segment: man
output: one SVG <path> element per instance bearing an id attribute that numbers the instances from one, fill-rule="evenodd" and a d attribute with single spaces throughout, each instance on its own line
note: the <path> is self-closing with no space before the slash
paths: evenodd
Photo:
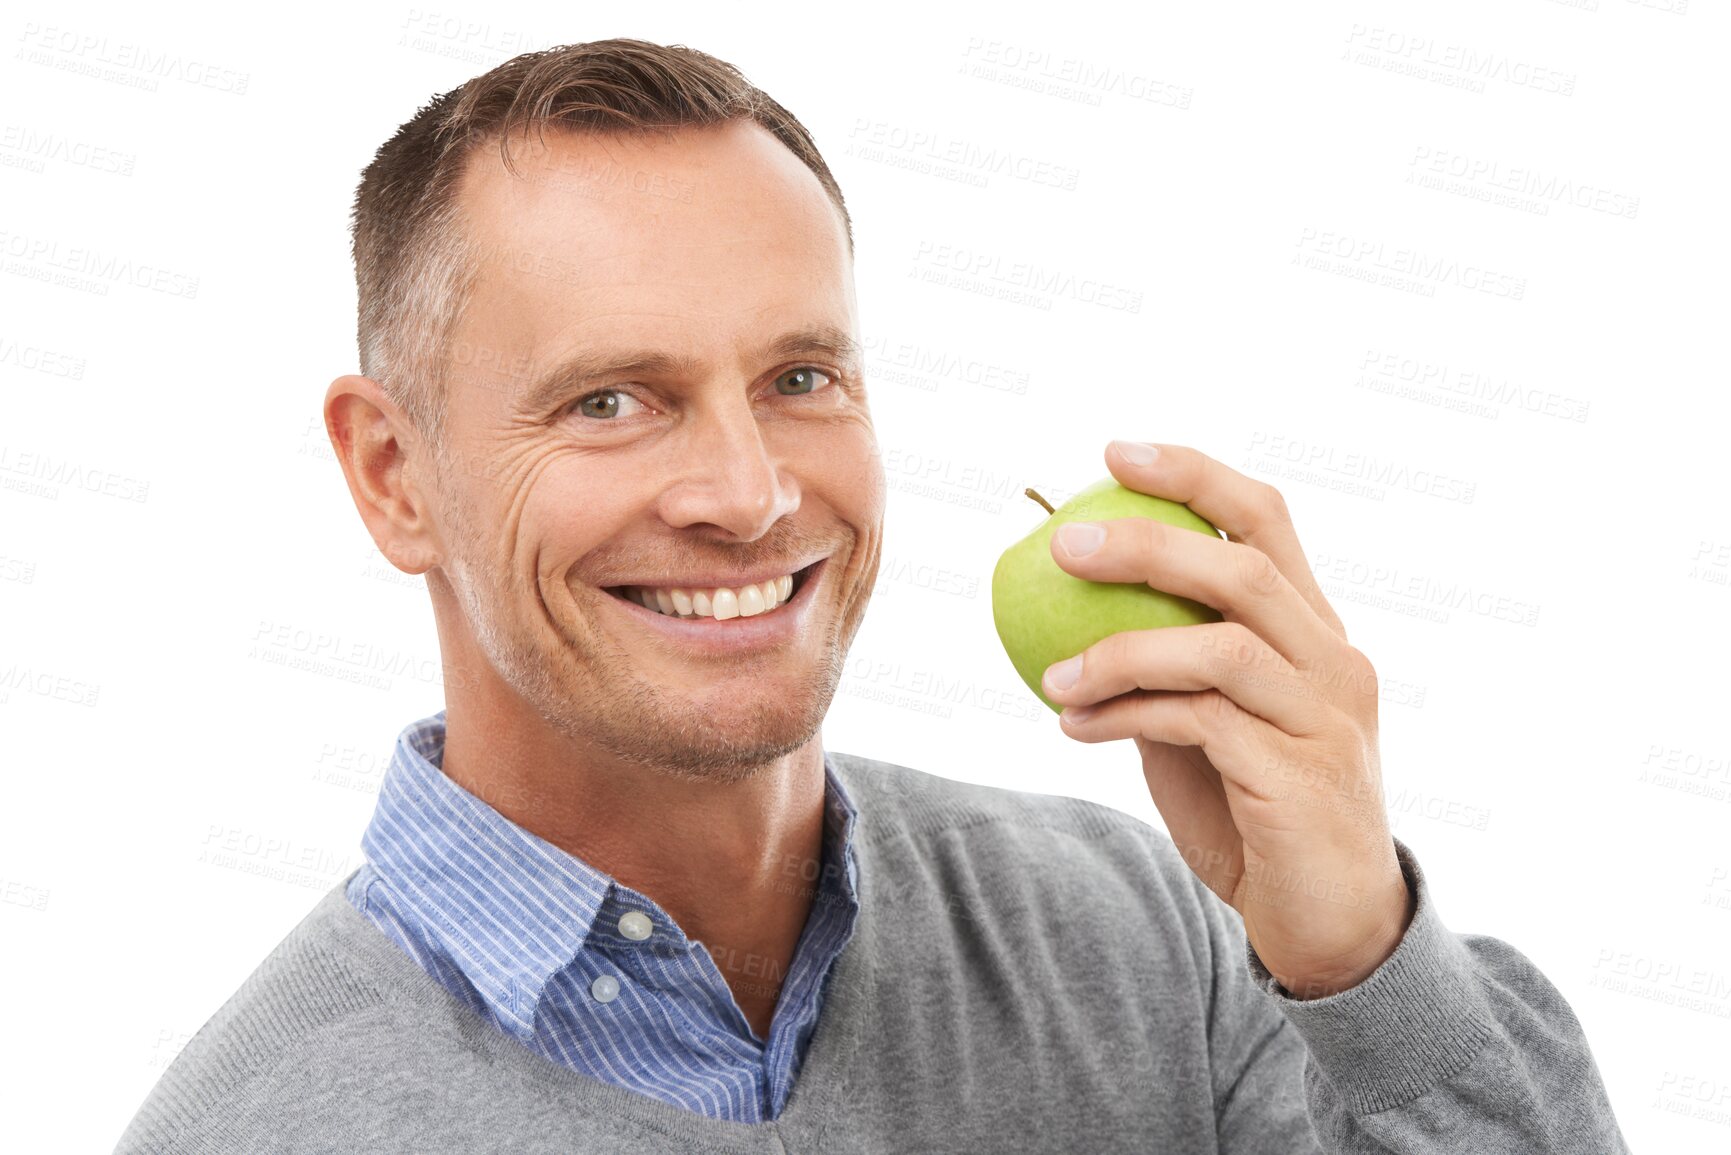
<path id="1" fill-rule="evenodd" d="M 1149 583 L 1220 608 L 1222 623 L 1115 635 L 1047 672 L 1044 688 L 1079 741 L 1132 738 L 1171 838 L 1119 812 L 1073 799 L 976 786 L 824 748 L 820 729 L 877 575 L 885 493 L 857 346 L 851 228 L 841 193 L 800 123 L 726 64 L 688 49 L 616 39 L 517 57 L 428 105 L 382 148 L 361 181 L 354 218 L 363 375 L 338 378 L 325 397 L 326 424 L 359 513 L 384 556 L 428 581 L 445 666 L 446 710 L 404 729 L 363 844 L 368 863 L 330 892 L 188 1044 L 122 1137 L 121 1151 L 1618 1151 L 1624 1147 L 1581 1027 L 1553 985 L 1510 946 L 1445 930 L 1415 859 L 1385 824 L 1376 747 L 1377 678 L 1317 588 L 1279 494 L 1184 446 L 1115 442 L 1106 465 L 1127 486 L 1186 502 L 1227 533 L 1222 541 L 1132 518 L 1067 529 L 1053 555 L 1073 575 Z"/>

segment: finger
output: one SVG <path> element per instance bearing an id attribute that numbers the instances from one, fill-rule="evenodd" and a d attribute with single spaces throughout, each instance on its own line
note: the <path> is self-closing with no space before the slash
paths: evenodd
<path id="1" fill-rule="evenodd" d="M 1284 658 L 1242 623 L 1224 622 L 1113 633 L 1074 656 L 1049 667 L 1042 680 L 1042 690 L 1050 700 L 1062 706 L 1090 705 L 1135 689 L 1185 691 L 1217 689 L 1241 707 L 1295 737 L 1315 733 L 1329 714 L 1321 692 Z"/>
<path id="2" fill-rule="evenodd" d="M 1146 785 L 1168 832 L 1186 863 L 1216 895 L 1229 904 L 1243 869 L 1242 836 L 1236 825 L 1221 776 L 1199 748 L 1138 739 Z"/>
<path id="3" fill-rule="evenodd" d="M 1268 801 L 1266 768 L 1278 764 L 1289 741 L 1275 726 L 1239 707 L 1219 691 L 1178 692 L 1136 690 L 1088 707 L 1066 707 L 1059 720 L 1068 736 L 1089 743 L 1139 737 L 1156 742 L 1201 748 L 1223 779 L 1256 798 Z"/>
<path id="4" fill-rule="evenodd" d="M 1266 554 L 1322 621 L 1342 639 L 1346 639 L 1345 627 L 1319 586 L 1300 543 L 1283 496 L 1275 487 L 1251 478 L 1188 446 L 1115 441 L 1105 455 L 1109 470 L 1124 487 L 1182 503 L 1226 533 L 1228 539 L 1252 546 Z M 1122 451 L 1125 444 L 1158 450 L 1151 463 L 1135 463 Z"/>
<path id="5" fill-rule="evenodd" d="M 1228 620 L 1242 623 L 1301 671 L 1344 661 L 1345 640 L 1323 621 L 1267 555 L 1254 547 L 1137 516 L 1088 523 L 1066 523 L 1053 535 L 1050 547 L 1054 561 L 1074 576 L 1095 581 L 1144 582 L 1154 589 L 1196 600 L 1219 611 Z M 1092 551 L 1078 557 L 1069 552 L 1077 525 L 1095 525 L 1105 530 L 1105 537 Z"/>

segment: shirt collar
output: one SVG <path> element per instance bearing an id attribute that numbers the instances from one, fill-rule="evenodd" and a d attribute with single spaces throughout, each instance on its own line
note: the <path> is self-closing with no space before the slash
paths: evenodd
<path id="1" fill-rule="evenodd" d="M 588 944 L 602 949 L 636 945 L 619 932 L 618 918 L 634 910 L 649 916 L 655 931 L 688 948 L 690 943 L 674 921 L 651 899 L 517 825 L 444 774 L 445 710 L 403 728 L 361 844 L 367 860 L 421 923 L 420 932 L 437 943 L 514 1035 L 526 1040 L 534 1034 L 535 1013 L 548 981 Z M 857 909 L 857 869 L 852 839 L 858 812 L 825 752 L 825 803 L 823 861 L 812 917 L 848 917 Z"/>

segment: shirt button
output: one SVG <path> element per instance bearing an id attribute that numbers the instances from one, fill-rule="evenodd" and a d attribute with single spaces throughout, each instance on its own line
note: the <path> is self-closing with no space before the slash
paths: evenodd
<path id="1" fill-rule="evenodd" d="M 602 1003 L 608 1003 L 614 1000 L 619 992 L 619 982 L 613 975 L 601 975 L 593 981 L 590 988 L 593 998 Z"/>
<path id="2" fill-rule="evenodd" d="M 626 938 L 637 941 L 648 939 L 652 933 L 653 925 L 649 917 L 640 912 L 633 911 L 627 913 L 620 918 L 618 925 L 620 931 Z"/>

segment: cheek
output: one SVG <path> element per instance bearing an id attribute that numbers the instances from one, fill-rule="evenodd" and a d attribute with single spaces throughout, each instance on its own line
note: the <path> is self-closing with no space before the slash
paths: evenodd
<path id="1" fill-rule="evenodd" d="M 825 503 L 852 522 L 864 528 L 873 528 L 883 512 L 887 485 L 877 442 L 869 422 L 842 425 L 830 436 L 816 440 L 812 451 L 804 456 L 801 473 L 808 490 L 821 496 Z"/>
<path id="2" fill-rule="evenodd" d="M 601 545 L 620 534 L 636 514 L 635 494 L 622 492 L 617 484 L 599 477 L 590 469 L 568 469 L 553 465 L 539 471 L 503 516 L 512 519 L 504 531 L 511 536 L 511 550 L 526 576 L 534 570 L 542 579 L 565 580 Z"/>

